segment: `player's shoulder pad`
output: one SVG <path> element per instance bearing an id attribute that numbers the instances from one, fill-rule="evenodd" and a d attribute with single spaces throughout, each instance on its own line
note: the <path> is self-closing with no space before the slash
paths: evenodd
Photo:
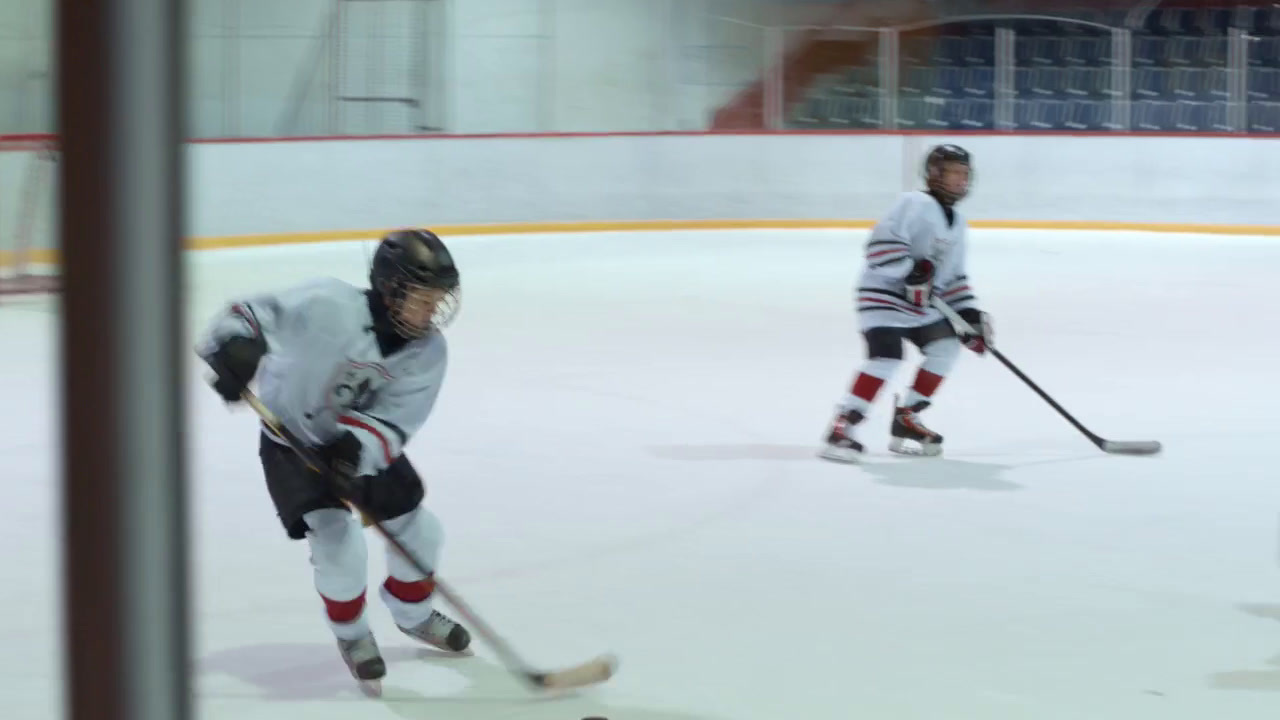
<path id="1" fill-rule="evenodd" d="M 395 355 L 393 362 L 395 366 L 394 372 L 407 387 L 425 388 L 440 385 L 447 371 L 447 347 L 443 335 L 438 332 L 433 332 L 423 337 L 416 339 Z"/>
<path id="2" fill-rule="evenodd" d="M 898 200 L 899 205 L 915 208 L 920 207 L 928 207 L 936 203 L 932 196 L 925 192 L 920 190 L 910 190 L 900 194 Z"/>
<path id="3" fill-rule="evenodd" d="M 448 344 L 445 335 L 437 328 L 415 342 L 418 347 L 419 354 L 425 359 L 435 362 L 442 362 L 447 358 L 448 350 Z"/>
<path id="4" fill-rule="evenodd" d="M 320 322 L 322 326 L 339 325 L 349 322 L 355 322 L 365 304 L 364 295 L 362 290 L 344 281 L 328 276 L 307 281 L 296 286 L 285 294 L 286 303 L 295 307 L 312 322 Z"/>
<path id="5" fill-rule="evenodd" d="M 447 362 L 448 350 L 446 337 L 438 330 L 434 330 L 426 335 L 413 341 L 410 346 L 408 362 L 415 372 L 426 373 L 432 373 L 443 369 Z"/>

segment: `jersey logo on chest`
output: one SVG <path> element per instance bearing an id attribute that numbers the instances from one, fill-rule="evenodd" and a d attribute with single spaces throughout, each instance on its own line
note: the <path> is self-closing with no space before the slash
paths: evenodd
<path id="1" fill-rule="evenodd" d="M 391 380 L 392 376 L 386 367 L 378 363 L 370 363 L 349 361 L 338 368 L 330 385 L 328 396 L 328 404 L 336 414 L 347 410 L 364 411 L 375 404 L 379 390 Z"/>

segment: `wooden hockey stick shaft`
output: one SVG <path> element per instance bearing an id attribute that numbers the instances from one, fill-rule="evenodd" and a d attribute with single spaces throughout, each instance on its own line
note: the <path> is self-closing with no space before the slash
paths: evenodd
<path id="1" fill-rule="evenodd" d="M 572 667 L 550 672 L 535 670 L 518 655 L 506 640 L 489 625 L 460 597 L 456 591 L 380 523 L 370 520 L 372 516 L 355 502 L 344 500 L 370 521 L 370 525 L 403 557 L 420 573 L 433 579 L 436 589 L 458 612 L 474 631 L 492 647 L 502 663 L 509 671 L 536 689 L 566 689 L 585 686 L 609 680 L 615 670 L 616 660 L 611 656 L 602 656 Z M 291 433 L 253 392 L 245 390 L 242 397 L 268 427 L 289 445 L 292 450 L 309 466 L 337 488 L 344 484 L 344 480 L 336 477 L 310 448 Z"/>
<path id="2" fill-rule="evenodd" d="M 1103 438 L 1087 428 L 1021 370 L 987 340 L 986 348 L 991 354 L 1038 395 L 1098 448 L 1109 453 L 1147 455 L 1161 451 L 1161 444 L 1157 441 L 1114 441 Z M 931 304 L 942 313 L 960 335 L 982 335 L 944 301 L 940 298 L 934 297 Z"/>

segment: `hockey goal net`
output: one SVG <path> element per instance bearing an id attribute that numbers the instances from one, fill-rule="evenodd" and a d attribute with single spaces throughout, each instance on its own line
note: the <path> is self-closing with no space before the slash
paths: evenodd
<path id="1" fill-rule="evenodd" d="M 58 286 L 56 249 L 58 233 L 56 225 L 59 148 L 54 136 L 30 135 L 0 135 L 0 298 L 17 294 L 40 294 L 54 292 Z"/>

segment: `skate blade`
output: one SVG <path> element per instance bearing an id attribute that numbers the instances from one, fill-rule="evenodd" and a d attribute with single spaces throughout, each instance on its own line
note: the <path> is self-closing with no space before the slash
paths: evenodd
<path id="1" fill-rule="evenodd" d="M 359 680 L 358 683 L 361 693 L 370 698 L 381 698 L 383 694 L 382 682 L 379 678 L 374 680 Z"/>
<path id="2" fill-rule="evenodd" d="M 907 445 L 907 440 L 900 438 L 893 438 L 889 445 L 889 450 L 896 454 L 914 457 L 937 457 L 942 455 L 942 446 L 939 444 L 927 443 L 920 443 L 916 446 Z"/>
<path id="3" fill-rule="evenodd" d="M 398 628 L 403 634 L 420 644 L 419 650 L 432 657 L 446 658 L 451 657 L 474 657 L 475 653 L 472 644 L 461 650 L 453 650 L 446 644 L 423 638 L 403 628 Z"/>
<path id="4" fill-rule="evenodd" d="M 828 447 L 818 451 L 818 456 L 823 459 L 834 462 L 846 464 L 856 464 L 860 463 L 862 454 L 856 450 L 843 448 Z"/>

